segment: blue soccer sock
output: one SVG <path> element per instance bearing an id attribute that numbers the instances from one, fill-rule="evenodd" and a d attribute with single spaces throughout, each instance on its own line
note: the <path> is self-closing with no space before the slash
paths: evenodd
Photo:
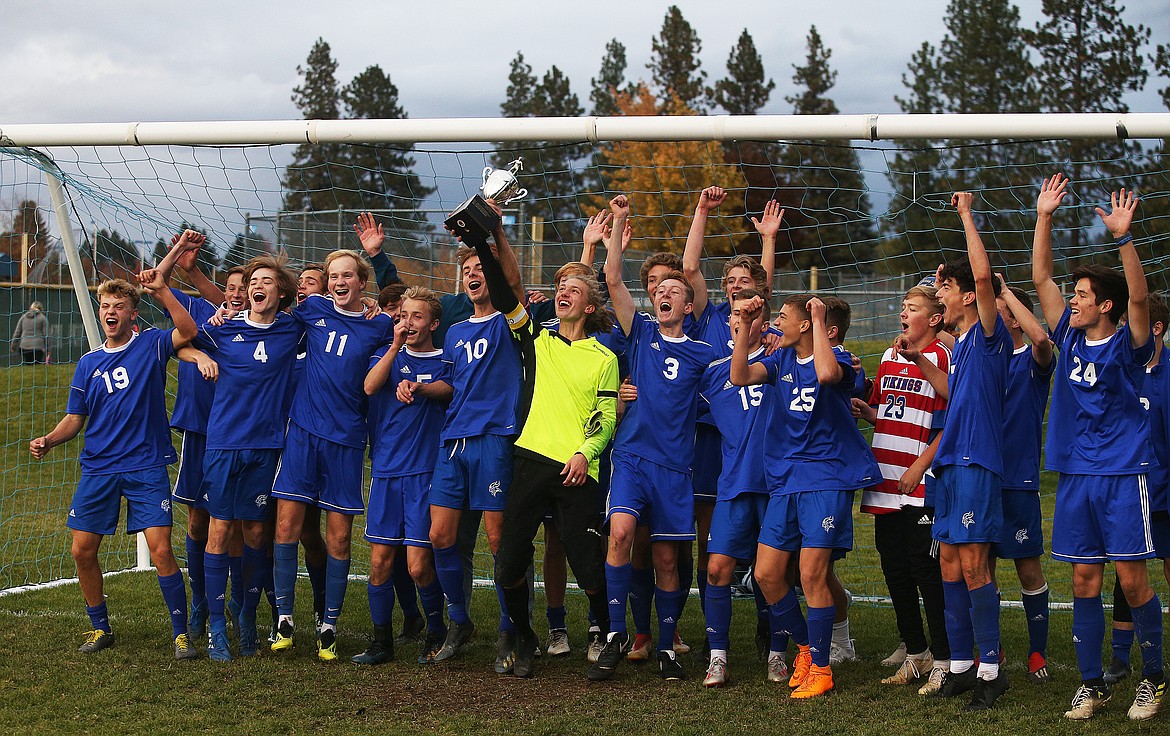
<path id="1" fill-rule="evenodd" d="M 368 583 L 368 601 L 372 624 L 376 626 L 387 627 L 392 624 L 392 619 L 395 596 L 395 586 L 391 580 L 378 585 Z"/>
<path id="2" fill-rule="evenodd" d="M 408 570 L 406 553 L 407 547 L 403 546 L 399 550 L 395 557 L 392 578 L 396 598 L 405 618 L 418 618 L 420 614 L 416 589 Z"/>
<path id="3" fill-rule="evenodd" d="M 452 623 L 462 625 L 470 622 L 469 614 L 463 591 L 463 569 L 461 553 L 456 544 L 446 548 L 434 548 L 434 557 L 437 577 L 448 602 L 448 614 Z"/>
<path id="4" fill-rule="evenodd" d="M 328 626 L 335 629 L 343 604 L 348 582 L 348 576 L 351 563 L 350 559 L 339 559 L 332 556 L 327 556 L 326 569 L 325 613 L 322 623 L 323 627 Z"/>
<path id="5" fill-rule="evenodd" d="M 192 606 L 195 607 L 206 602 L 205 573 L 205 557 L 206 540 L 196 540 L 188 535 L 186 539 L 186 548 L 189 586 L 191 590 L 191 598 Z"/>
<path id="6" fill-rule="evenodd" d="M 1105 630 L 1104 608 L 1100 596 L 1088 598 L 1073 597 L 1073 616 L 1072 629 L 1074 648 L 1083 682 L 1100 680 L 1103 675 L 1102 649 Z"/>
<path id="7" fill-rule="evenodd" d="M 173 632 L 173 638 L 186 633 L 187 629 L 187 604 L 186 589 L 182 572 L 178 571 L 168 576 L 158 576 L 159 585 L 170 616 Z"/>
<path id="8" fill-rule="evenodd" d="M 592 606 L 587 612 L 587 620 L 589 624 L 590 628 L 597 627 L 599 626 L 593 611 Z"/>
<path id="9" fill-rule="evenodd" d="M 1113 628 L 1112 631 L 1111 643 L 1113 656 L 1117 658 L 1128 665 L 1130 662 L 1130 655 L 1135 636 L 1134 628 L 1125 629 Z"/>
<path id="10" fill-rule="evenodd" d="M 563 605 L 559 607 L 546 607 L 546 616 L 548 623 L 548 627 L 550 631 L 567 628 L 566 623 L 566 610 Z"/>
<path id="11" fill-rule="evenodd" d="M 810 642 L 808 626 L 800 607 L 798 598 L 794 589 L 789 588 L 788 592 L 778 602 L 769 605 L 769 615 L 773 642 L 775 646 L 777 636 L 786 636 L 800 646 L 808 646 Z M 782 652 L 788 647 L 786 642 L 783 648 L 772 650 Z"/>
<path id="12" fill-rule="evenodd" d="M 295 598 L 295 586 L 298 567 L 298 543 L 274 543 L 273 569 L 274 585 L 278 612 L 281 617 L 292 618 Z"/>
<path id="13" fill-rule="evenodd" d="M 654 591 L 655 601 L 658 617 L 658 651 L 673 651 L 673 644 L 679 617 L 681 613 L 686 594 L 683 590 L 667 591 L 655 587 Z"/>
<path id="14" fill-rule="evenodd" d="M 732 613 L 731 593 L 730 585 L 707 585 L 704 609 L 707 636 L 710 649 L 726 651 L 729 647 L 729 631 Z"/>
<path id="15" fill-rule="evenodd" d="M 271 575 L 271 563 L 264 550 L 255 548 L 245 545 L 243 551 L 242 576 L 246 587 L 243 600 L 242 617 L 248 620 L 254 620 L 259 602 L 265 576 L 265 571 L 267 567 L 269 579 Z"/>
<path id="16" fill-rule="evenodd" d="M 1033 591 L 1022 590 L 1022 601 L 1027 623 L 1029 638 L 1029 653 L 1035 652 L 1045 656 L 1049 632 L 1049 592 L 1048 585 L 1044 584 L 1039 590 Z"/>
<path id="17" fill-rule="evenodd" d="M 824 607 L 808 606 L 808 618 L 807 622 L 809 646 L 813 664 L 822 667 L 827 667 L 829 663 L 829 645 L 831 641 L 834 620 L 836 613 L 835 604 Z"/>
<path id="18" fill-rule="evenodd" d="M 325 565 L 317 565 L 309 561 L 308 557 L 306 557 L 306 568 L 308 575 L 312 592 L 314 611 L 324 611 L 326 606 L 325 600 L 326 596 L 327 560 Z"/>
<path id="19" fill-rule="evenodd" d="M 632 567 L 629 562 L 615 567 L 606 562 L 605 567 L 611 633 L 627 633 L 626 610 L 626 603 L 630 593 L 632 572 Z"/>
<path id="20" fill-rule="evenodd" d="M 230 579 L 231 600 L 241 607 L 244 602 L 245 590 L 243 568 L 243 556 L 234 556 L 229 553 L 228 560 Z"/>
<path id="21" fill-rule="evenodd" d="M 501 632 L 512 632 L 517 629 L 508 613 L 505 588 L 498 583 L 494 583 L 500 613 L 498 629 Z M 493 553 L 493 580 L 497 579 L 495 574 L 498 561 L 497 556 Z"/>
<path id="22" fill-rule="evenodd" d="M 633 617 L 636 633 L 649 635 L 651 628 L 651 621 L 654 585 L 653 570 L 649 568 L 645 569 L 635 568 L 630 564 L 630 574 L 628 588 L 629 606 Z M 611 622 L 613 614 L 611 609 Z"/>
<path id="23" fill-rule="evenodd" d="M 91 623 L 95 630 L 101 630 L 107 632 L 112 631 L 109 621 L 107 603 L 104 601 L 97 606 L 86 606 L 86 612 L 90 619 Z"/>
<path id="24" fill-rule="evenodd" d="M 1163 628 L 1160 599 L 1155 593 L 1152 598 L 1141 606 L 1131 607 L 1139 648 L 1142 658 L 1142 671 L 1143 677 L 1160 680 L 1163 669 L 1162 661 L 1163 655 Z"/>
<path id="25" fill-rule="evenodd" d="M 418 590 L 421 600 L 423 612 L 426 620 L 428 632 L 441 632 L 446 630 L 443 614 L 443 590 L 436 577 L 428 586 L 419 586 Z"/>
<path id="26" fill-rule="evenodd" d="M 207 599 L 209 618 L 209 627 L 211 631 L 226 631 L 225 605 L 226 601 L 229 570 L 228 555 L 223 553 L 209 553 L 204 554 Z"/>
<path id="27" fill-rule="evenodd" d="M 995 679 L 998 674 L 1000 655 L 1000 611 L 999 594 L 994 584 L 989 583 L 968 592 L 972 605 L 971 618 L 973 632 L 980 656 L 979 675 L 985 679 Z"/>
<path id="28" fill-rule="evenodd" d="M 266 557 L 264 565 L 260 568 L 260 586 L 265 595 L 269 605 L 272 610 L 277 610 L 276 597 L 274 583 L 274 559 L 266 553 Z"/>
<path id="29" fill-rule="evenodd" d="M 943 581 L 944 607 L 945 625 L 951 652 L 951 672 L 957 673 L 966 671 L 973 660 L 975 641 L 971 612 L 971 596 L 965 581 Z"/>

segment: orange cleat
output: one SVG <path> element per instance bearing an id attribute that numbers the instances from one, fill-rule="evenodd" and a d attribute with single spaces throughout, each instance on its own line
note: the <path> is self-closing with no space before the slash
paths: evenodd
<path id="1" fill-rule="evenodd" d="M 792 692 L 791 699 L 803 699 L 821 696 L 833 690 L 834 684 L 831 667 L 812 665 L 802 684 Z"/>
<path id="2" fill-rule="evenodd" d="M 797 688 L 802 685 L 809 673 L 812 665 L 811 652 L 808 645 L 800 645 L 798 653 L 792 664 L 792 674 L 789 680 L 789 688 Z"/>

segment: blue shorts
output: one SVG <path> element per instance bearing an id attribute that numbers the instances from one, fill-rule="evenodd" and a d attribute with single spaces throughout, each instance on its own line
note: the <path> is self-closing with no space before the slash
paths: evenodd
<path id="1" fill-rule="evenodd" d="M 272 495 L 273 497 L 317 506 L 326 510 L 349 515 L 363 514 L 362 479 L 364 463 L 363 449 L 339 444 L 311 434 L 290 421 Z"/>
<path id="2" fill-rule="evenodd" d="M 429 496 L 429 504 L 447 508 L 462 509 L 466 506 L 474 511 L 503 511 L 512 477 L 514 439 L 499 435 L 481 435 L 468 438 L 448 441 L 443 444 L 434 470 Z"/>
<path id="3" fill-rule="evenodd" d="M 116 532 L 122 497 L 126 498 L 127 513 L 125 529 L 129 535 L 153 527 L 172 527 L 170 484 L 166 466 L 157 467 L 123 473 L 96 475 L 81 474 L 69 511 L 67 525 L 70 529 L 108 536 Z"/>
<path id="4" fill-rule="evenodd" d="M 758 539 L 762 525 L 766 517 L 769 501 L 769 495 L 761 493 L 741 493 L 730 499 L 717 501 L 714 507 L 707 547 L 708 554 L 719 554 L 738 559 L 752 559 L 755 553 Z"/>
<path id="5" fill-rule="evenodd" d="M 613 471 L 605 516 L 607 524 L 614 513 L 625 513 L 636 517 L 638 525 L 649 526 L 651 542 L 670 541 L 690 541 L 695 539 L 694 522 L 694 498 L 689 473 L 664 467 L 639 457 L 614 450 L 611 456 Z"/>
<path id="6" fill-rule="evenodd" d="M 1003 509 L 1000 477 L 988 469 L 975 465 L 968 466 L 948 465 L 934 469 L 935 481 L 935 519 L 932 531 L 933 538 L 942 543 L 955 544 L 990 543 L 999 541 L 1003 524 Z"/>
<path id="7" fill-rule="evenodd" d="M 1151 515 L 1151 530 L 1156 558 L 1161 559 L 1170 558 L 1170 514 L 1166 511 L 1160 511 L 1154 510 Z"/>
<path id="8" fill-rule="evenodd" d="M 369 543 L 398 546 L 405 545 L 429 548 L 430 513 L 429 494 L 431 486 L 432 473 L 422 473 L 412 475 L 389 478 L 374 477 L 371 481 L 368 512 L 364 536 Z"/>
<path id="9" fill-rule="evenodd" d="M 1058 482 L 1052 537 L 1052 558 L 1068 562 L 1084 564 L 1102 564 L 1109 560 L 1136 560 L 1153 558 L 1154 550 L 1150 521 L 1149 498 L 1145 475 L 1095 476 L 1061 473 Z"/>
<path id="10" fill-rule="evenodd" d="M 759 542 L 775 549 L 794 552 L 802 548 L 822 548 L 848 551 L 852 548 L 853 540 L 852 506 L 854 491 L 806 491 L 790 494 L 774 495 L 769 499 L 765 521 L 759 537 Z"/>
<path id="11" fill-rule="evenodd" d="M 1003 520 L 1001 538 L 993 547 L 992 554 L 1001 559 L 1024 559 L 1041 556 L 1044 552 L 1044 543 L 1039 494 L 1033 490 L 1003 489 L 1002 496 Z"/>
<path id="12" fill-rule="evenodd" d="M 722 435 L 713 425 L 696 424 L 695 447 L 692 475 L 692 486 L 695 503 L 716 503 L 718 480 L 722 470 Z"/>
<path id="13" fill-rule="evenodd" d="M 204 478 L 202 495 L 206 500 L 210 515 L 218 520 L 231 521 L 236 520 L 263 521 L 269 516 L 270 510 L 268 502 L 281 456 L 280 449 L 211 450 L 206 450 L 203 474 Z"/>
<path id="14" fill-rule="evenodd" d="M 207 499 L 202 492 L 206 446 L 206 435 L 198 432 L 182 430 L 181 451 L 178 473 L 172 495 L 174 499 L 188 506 L 200 509 L 208 509 Z"/>

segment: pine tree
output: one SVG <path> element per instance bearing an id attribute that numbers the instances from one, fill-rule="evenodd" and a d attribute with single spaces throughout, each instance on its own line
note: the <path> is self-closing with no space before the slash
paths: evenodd
<path id="1" fill-rule="evenodd" d="M 727 61 L 727 77 L 716 82 L 714 89 L 714 101 L 731 115 L 750 115 L 755 114 L 766 105 L 776 83 L 769 78 L 766 80 L 762 60 L 746 27 L 741 34 Z"/>
<path id="2" fill-rule="evenodd" d="M 606 46 L 606 51 L 597 77 L 591 78 L 591 87 L 590 100 L 592 104 L 591 116 L 612 116 L 621 113 L 615 101 L 615 93 L 626 90 L 625 73 L 627 65 L 626 48 L 616 39 L 612 39 Z"/>
<path id="3" fill-rule="evenodd" d="M 798 140 L 784 149 L 782 160 L 793 181 L 781 192 L 780 201 L 787 209 L 786 222 L 793 249 L 792 260 L 800 268 L 862 264 L 869 260 L 876 232 L 869 214 L 869 198 L 856 151 L 849 144 L 831 145 Z M 793 81 L 799 93 L 786 97 L 796 115 L 832 115 L 840 112 L 828 92 L 835 86 L 837 73 L 829 64 L 831 50 L 826 48 L 816 28 L 812 26 L 807 37 L 807 53 L 804 65 L 794 65 Z"/>
<path id="4" fill-rule="evenodd" d="M 1167 169 L 1170 164 L 1170 140 L 1164 139 L 1150 150 L 1137 189 L 1145 196 L 1139 205 L 1138 217 L 1134 225 L 1134 235 L 1142 242 L 1144 262 L 1147 247 L 1151 259 L 1163 259 L 1170 255 L 1170 245 L 1164 237 L 1170 217 L 1170 173 Z M 1155 74 L 1168 84 L 1158 90 L 1165 108 L 1170 109 L 1170 44 L 1158 44 L 1149 58 Z M 1150 277 L 1150 288 L 1164 293 L 1170 290 L 1170 274 L 1163 271 Z"/>
<path id="5" fill-rule="evenodd" d="M 293 160 L 286 169 L 284 180 L 285 195 L 284 210 L 332 210 L 338 207 L 334 186 L 344 167 L 337 165 L 339 147 L 334 144 L 315 144 L 305 143 L 298 146 L 293 155 Z M 306 120 L 332 120 L 340 118 L 340 93 L 335 74 L 338 65 L 331 55 L 330 45 L 319 37 L 309 52 L 305 66 L 297 66 L 297 72 L 303 82 L 293 89 L 292 99 Z"/>
<path id="6" fill-rule="evenodd" d="M 274 250 L 271 243 L 262 236 L 253 232 L 237 234 L 234 240 L 224 255 L 221 267 L 226 270 L 236 267 L 243 267 L 254 258 L 263 255 L 273 254 Z"/>
<path id="7" fill-rule="evenodd" d="M 659 113 L 683 114 L 669 107 L 677 102 L 681 108 L 702 113 L 710 108 L 710 94 L 705 85 L 707 74 L 702 70 L 700 61 L 701 43 L 697 33 L 684 17 L 678 6 L 673 5 L 668 8 L 660 34 L 652 38 L 652 55 L 647 67 L 650 71 L 655 94 L 664 106 Z"/>

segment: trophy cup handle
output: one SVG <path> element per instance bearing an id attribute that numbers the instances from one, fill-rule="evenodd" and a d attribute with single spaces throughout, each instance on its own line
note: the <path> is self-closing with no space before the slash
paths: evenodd
<path id="1" fill-rule="evenodd" d="M 490 175 L 493 171 L 492 167 L 488 166 L 485 166 L 482 172 L 482 185 L 486 185 L 487 182 Z"/>

